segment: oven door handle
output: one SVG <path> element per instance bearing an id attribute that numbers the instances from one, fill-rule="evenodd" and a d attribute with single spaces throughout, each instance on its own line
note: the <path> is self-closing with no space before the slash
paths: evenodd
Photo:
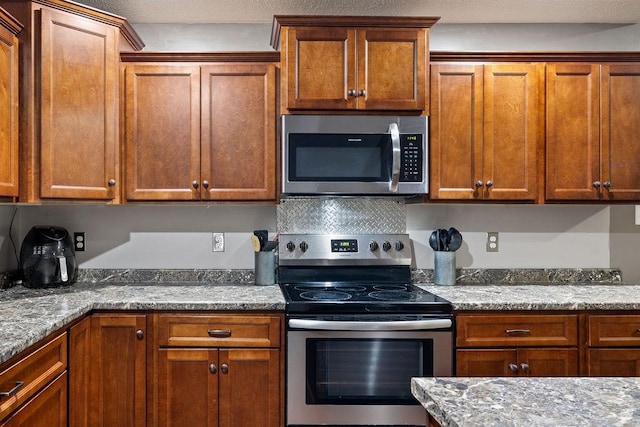
<path id="1" fill-rule="evenodd" d="M 288 326 L 292 328 L 315 330 L 361 331 L 388 331 L 445 329 L 453 327 L 451 319 L 436 319 L 403 321 L 331 321 L 304 319 L 289 319 Z"/>

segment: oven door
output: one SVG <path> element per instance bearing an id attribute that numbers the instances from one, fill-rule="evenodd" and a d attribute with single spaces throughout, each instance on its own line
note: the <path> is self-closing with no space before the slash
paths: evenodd
<path id="1" fill-rule="evenodd" d="M 426 411 L 411 395 L 410 382 L 411 377 L 452 376 L 452 330 L 350 330 L 307 330 L 290 328 L 287 335 L 287 426 L 352 425 L 424 426 L 426 422 Z M 369 327 L 376 323 L 375 329 L 387 329 L 378 325 L 391 322 L 353 322 Z M 329 328 L 338 329 L 337 324 L 350 322 L 330 322 Z"/>

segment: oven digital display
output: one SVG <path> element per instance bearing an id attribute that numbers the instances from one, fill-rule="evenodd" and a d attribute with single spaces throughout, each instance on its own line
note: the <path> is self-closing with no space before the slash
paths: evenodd
<path id="1" fill-rule="evenodd" d="M 331 239 L 331 252 L 358 252 L 358 244 L 356 239 Z"/>

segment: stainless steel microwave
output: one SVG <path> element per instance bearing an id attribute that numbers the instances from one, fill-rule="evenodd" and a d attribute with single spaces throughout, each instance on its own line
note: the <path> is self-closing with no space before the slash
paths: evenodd
<path id="1" fill-rule="evenodd" d="M 409 195 L 426 194 L 428 187 L 428 117 L 411 116 L 290 115 L 283 115 L 282 120 L 282 193 L 289 195 Z"/>

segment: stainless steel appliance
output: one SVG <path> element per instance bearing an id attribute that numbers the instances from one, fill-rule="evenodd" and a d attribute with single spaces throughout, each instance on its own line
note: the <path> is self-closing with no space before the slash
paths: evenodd
<path id="1" fill-rule="evenodd" d="M 410 394 L 410 377 L 453 375 L 453 320 L 450 303 L 410 283 L 411 243 L 407 234 L 395 235 L 280 235 L 279 268 L 280 285 L 286 300 L 286 334 L 287 338 L 286 375 L 287 426 L 425 426 L 427 413 Z"/>
<path id="2" fill-rule="evenodd" d="M 282 119 L 283 157 L 282 190 L 284 194 L 320 194 L 413 195 L 426 193 L 428 188 L 427 154 L 427 140 L 428 118 L 412 116 L 344 116 L 320 115 L 284 115 Z"/>

